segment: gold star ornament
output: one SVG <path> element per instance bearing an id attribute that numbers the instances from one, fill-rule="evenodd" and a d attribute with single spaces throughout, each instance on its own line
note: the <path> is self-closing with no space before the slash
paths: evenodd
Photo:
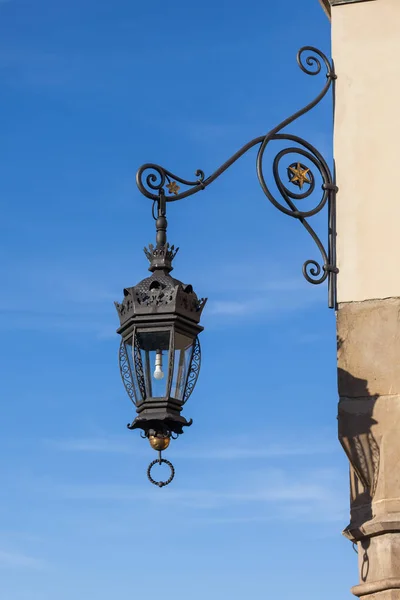
<path id="1" fill-rule="evenodd" d="M 178 195 L 180 188 L 180 187 L 175 181 L 171 181 L 166 187 L 167 187 L 171 195 L 172 194 Z"/>
<path id="2" fill-rule="evenodd" d="M 288 168 L 289 182 L 297 186 L 301 189 L 305 183 L 311 184 L 311 180 L 308 174 L 310 170 L 300 163 L 298 161 L 297 165 L 295 164 L 290 165 Z"/>

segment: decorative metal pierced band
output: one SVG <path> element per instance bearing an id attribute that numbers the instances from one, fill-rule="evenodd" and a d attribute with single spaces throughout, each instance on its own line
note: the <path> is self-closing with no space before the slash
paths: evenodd
<path id="1" fill-rule="evenodd" d="M 175 300 L 176 294 L 176 290 L 173 288 L 167 288 L 159 283 L 157 288 L 155 284 L 148 292 L 135 291 L 135 299 L 138 305 L 151 306 L 159 306 L 171 304 Z"/>
<path id="2" fill-rule="evenodd" d="M 171 462 L 163 458 L 159 458 L 152 461 L 149 466 L 147 470 L 147 476 L 150 482 L 155 485 L 161 488 L 170 484 L 174 478 L 175 474 L 175 470 Z M 152 469 L 156 464 L 160 464 L 162 463 L 166 464 L 170 469 L 170 477 L 165 481 L 158 481 L 154 480 L 151 474 Z"/>
<path id="3" fill-rule="evenodd" d="M 133 337 L 133 353 L 134 365 L 136 377 L 141 395 L 143 400 L 146 398 L 146 390 L 144 373 L 143 368 L 142 360 L 140 352 L 138 339 L 135 331 Z"/>
<path id="4" fill-rule="evenodd" d="M 201 363 L 201 351 L 200 342 L 197 336 L 196 339 L 192 354 L 189 368 L 189 372 L 187 382 L 183 399 L 183 405 L 188 400 L 196 384 L 199 375 Z"/>
<path id="5" fill-rule="evenodd" d="M 320 92 L 314 100 L 278 125 L 265 135 L 253 139 L 241 148 L 213 173 L 206 178 L 203 171 L 197 170 L 195 174 L 196 180 L 186 180 L 176 175 L 157 164 L 148 163 L 139 168 L 136 177 L 138 187 L 142 194 L 154 201 L 159 201 L 161 196 L 168 202 L 177 201 L 190 196 L 206 188 L 248 151 L 255 146 L 259 147 L 256 161 L 258 178 L 262 189 L 269 200 L 277 209 L 300 222 L 313 239 L 320 254 L 319 260 L 312 259 L 304 262 L 303 274 L 307 281 L 313 284 L 320 284 L 328 279 L 328 304 L 331 309 L 336 307 L 336 276 L 338 271 L 336 267 L 336 197 L 337 189 L 334 178 L 326 161 L 316 148 L 302 138 L 281 131 L 311 110 L 326 96 L 336 78 L 333 65 L 322 51 L 310 46 L 300 48 L 296 60 L 301 70 L 308 75 L 313 76 L 320 74 L 324 67 L 326 74 L 326 82 Z M 279 199 L 275 198 L 264 176 L 263 159 L 266 148 L 271 142 L 278 140 L 289 141 L 291 145 L 277 154 L 272 165 L 273 178 L 280 195 Z M 328 239 L 326 248 L 310 224 L 309 219 L 323 210 L 326 205 L 328 209 Z M 308 210 L 300 210 L 297 206 L 297 202 L 309 198 L 317 189 L 316 172 L 322 182 L 320 189 L 322 193 L 313 208 Z M 280 166 L 282 159 L 291 156 L 296 157 L 286 170 L 288 177 L 288 183 L 282 182 Z M 184 186 L 182 190 L 176 181 Z"/>
<path id="6" fill-rule="evenodd" d="M 132 374 L 130 364 L 125 345 L 123 341 L 121 341 L 119 353 L 119 361 L 121 377 L 125 388 L 132 402 L 136 404 Z"/>

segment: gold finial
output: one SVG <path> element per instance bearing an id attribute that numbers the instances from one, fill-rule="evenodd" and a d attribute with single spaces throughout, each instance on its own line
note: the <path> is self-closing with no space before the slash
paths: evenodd
<path id="1" fill-rule="evenodd" d="M 149 441 L 150 444 L 153 449 L 157 451 L 162 451 L 167 449 L 170 443 L 170 437 L 166 437 L 154 435 L 152 435 L 148 437 Z"/>
<path id="2" fill-rule="evenodd" d="M 174 181 L 172 181 L 166 186 L 171 194 L 173 194 L 178 195 L 180 188 L 180 186 Z"/>
<path id="3" fill-rule="evenodd" d="M 290 179 L 290 183 L 292 183 L 297 186 L 301 189 L 305 183 L 311 184 L 311 180 L 308 176 L 310 169 L 305 167 L 298 162 L 296 167 L 293 165 L 289 166 L 288 171 L 292 171 L 289 174 Z"/>

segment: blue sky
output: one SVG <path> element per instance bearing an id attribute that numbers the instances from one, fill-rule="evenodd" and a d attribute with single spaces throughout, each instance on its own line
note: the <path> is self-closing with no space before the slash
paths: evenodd
<path id="1" fill-rule="evenodd" d="M 119 378 L 116 301 L 125 287 L 135 284 L 148 273 L 142 247 L 155 240 L 150 201 L 140 195 L 135 185 L 135 171 L 143 162 L 157 162 L 186 178 L 201 167 L 207 175 L 249 139 L 262 134 L 317 95 L 322 79 L 306 77 L 296 66 L 296 52 L 301 45 L 312 44 L 330 53 L 330 25 L 316 0 L 232 2 L 217 0 L 200 3 L 122 0 L 4 0 L 0 2 L 1 136 L 1 280 L 0 312 L 3 410 L 0 425 L 2 464 L 0 547 L 1 595 L 4 600 L 98 600 L 130 598 L 161 592 L 166 599 L 240 600 L 253 596 L 333 600 L 350 597 L 349 587 L 356 583 L 356 554 L 340 532 L 348 523 L 348 466 L 336 438 L 335 314 L 326 308 L 326 289 L 312 287 L 302 279 L 301 264 L 317 254 L 301 225 L 279 213 L 264 197 L 255 176 L 255 152 L 249 153 L 206 191 L 169 207 L 169 240 L 182 248 L 175 261 L 175 275 L 209 298 L 203 320 L 201 376 L 184 414 L 195 423 L 167 452 L 177 469 L 176 480 L 162 491 L 147 483 L 145 471 L 154 453 L 146 442 L 125 427 L 135 414 Z M 291 129 L 307 137 L 331 160 L 331 105 L 329 100 Z"/>

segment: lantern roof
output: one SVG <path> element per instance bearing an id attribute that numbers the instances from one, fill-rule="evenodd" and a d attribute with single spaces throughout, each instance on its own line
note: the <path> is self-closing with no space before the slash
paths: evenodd
<path id="1" fill-rule="evenodd" d="M 171 276 L 169 272 L 173 269 L 172 261 L 179 249 L 167 244 L 155 247 L 151 244 L 143 250 L 150 263 L 151 276 L 144 279 L 135 286 L 124 289 L 124 298 L 122 303 L 115 303 L 119 316 L 121 328 L 119 332 L 137 316 L 142 317 L 148 315 L 178 315 L 198 324 L 207 299 L 198 297 L 192 287 Z"/>

